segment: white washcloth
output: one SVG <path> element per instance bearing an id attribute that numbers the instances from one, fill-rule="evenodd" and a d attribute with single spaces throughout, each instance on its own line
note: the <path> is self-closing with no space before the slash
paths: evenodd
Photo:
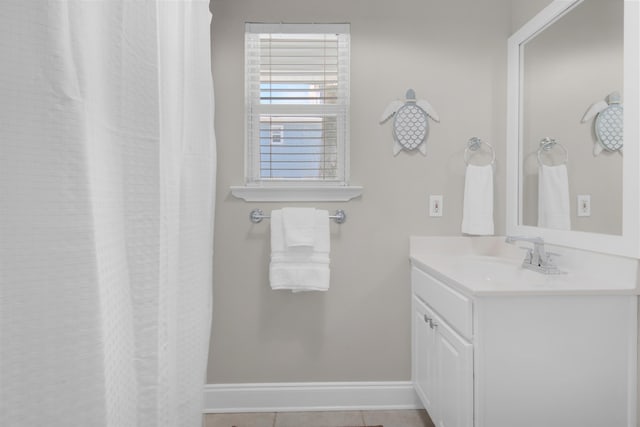
<path id="1" fill-rule="evenodd" d="M 538 179 L 538 227 L 566 230 L 570 230 L 570 205 L 568 179 L 568 175 L 566 165 L 563 164 L 554 166 L 540 165 Z"/>
<path id="2" fill-rule="evenodd" d="M 314 246 L 287 246 L 284 231 L 282 210 L 274 210 L 271 214 L 271 247 L 270 280 L 271 288 L 275 290 L 284 289 L 295 292 L 306 291 L 325 291 L 329 289 L 330 270 L 329 266 L 330 262 L 329 254 L 330 248 L 329 213 L 325 210 L 315 210 L 314 239 Z"/>
<path id="3" fill-rule="evenodd" d="M 282 208 L 282 217 L 285 242 L 287 247 L 304 246 L 313 246 L 315 237 L 316 208 Z"/>
<path id="4" fill-rule="evenodd" d="M 463 206 L 463 215 L 461 231 L 465 234 L 476 235 L 494 235 L 493 207 L 494 202 L 493 189 L 493 165 L 488 165 L 484 166 L 468 165 L 466 170 Z"/>

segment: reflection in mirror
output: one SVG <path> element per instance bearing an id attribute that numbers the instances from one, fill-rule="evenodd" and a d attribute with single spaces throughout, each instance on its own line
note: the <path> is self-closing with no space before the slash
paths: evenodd
<path id="1" fill-rule="evenodd" d="M 623 94 L 623 44 L 624 0 L 584 0 L 521 45 L 521 121 L 520 125 L 522 173 L 522 200 L 521 225 L 618 235 L 622 235 L 622 196 L 623 158 L 621 150 L 604 149 L 596 134 L 596 113 L 606 107 L 609 95 L 615 92 Z M 545 139 L 557 142 L 556 146 L 540 145 Z M 597 105 L 589 114 L 585 114 L 593 104 Z"/>
<path id="2" fill-rule="evenodd" d="M 553 0 L 508 39 L 507 163 L 506 230 L 509 235 L 540 236 L 550 244 L 640 259 L 640 86 L 640 2 L 636 0 Z M 525 177 L 537 172 L 537 153 L 541 140 L 548 137 L 567 148 L 567 163 L 571 229 L 537 227 L 537 183 Z M 623 106 L 622 135 L 624 139 L 623 155 L 616 151 L 594 150 L 596 139 L 593 117 L 582 123 L 583 118 L 592 116 L 591 106 L 608 98 L 609 103 L 615 90 L 619 92 Z M 547 42 L 554 48 L 540 49 L 544 55 L 536 67 L 530 63 L 537 43 L 558 30 L 560 36 Z M 532 70 L 547 67 L 545 80 L 556 81 L 553 85 L 535 87 L 536 75 Z M 590 205 L 591 217 L 576 216 L 578 195 Z M 561 162 L 562 151 L 553 149 L 545 153 L 544 162 Z M 624 43 L 610 44 L 611 37 L 620 39 L 621 30 Z M 609 5 L 605 10 L 592 11 L 601 4 Z M 604 80 L 598 77 L 611 74 L 615 80 Z M 592 17 L 572 24 L 582 15 Z M 601 111 L 602 103 L 595 109 Z M 524 205 L 528 210 L 525 218 Z"/>

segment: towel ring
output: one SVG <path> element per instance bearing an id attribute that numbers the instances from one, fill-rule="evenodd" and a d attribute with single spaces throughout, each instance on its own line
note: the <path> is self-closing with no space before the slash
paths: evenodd
<path id="1" fill-rule="evenodd" d="M 467 145 L 464 152 L 464 160 L 466 165 L 470 165 L 469 161 L 472 153 L 478 151 L 483 143 L 488 147 L 491 153 L 492 157 L 490 165 L 495 165 L 495 151 L 492 145 L 488 143 L 483 141 L 477 137 L 473 137 L 468 140 Z"/>
<path id="2" fill-rule="evenodd" d="M 554 139 L 549 137 L 544 137 L 546 138 L 541 139 L 539 148 L 537 151 L 537 159 L 540 166 L 544 165 L 542 158 L 543 152 L 549 152 L 555 147 L 559 147 L 564 153 L 564 160 L 561 164 L 568 164 L 568 150 L 561 144 Z"/>

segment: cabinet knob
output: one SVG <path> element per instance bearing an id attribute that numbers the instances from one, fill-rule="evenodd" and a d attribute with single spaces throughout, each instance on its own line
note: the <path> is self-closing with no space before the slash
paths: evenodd
<path id="1" fill-rule="evenodd" d="M 425 323 L 431 324 L 432 319 L 430 318 L 429 318 L 425 313 L 424 318 Z"/>
<path id="2" fill-rule="evenodd" d="M 429 319 L 429 324 L 432 329 L 436 329 L 438 327 L 438 323 L 433 321 L 433 319 Z"/>

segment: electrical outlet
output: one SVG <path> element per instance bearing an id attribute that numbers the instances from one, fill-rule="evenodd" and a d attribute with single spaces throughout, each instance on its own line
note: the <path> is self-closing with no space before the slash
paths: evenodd
<path id="1" fill-rule="evenodd" d="M 591 202 L 590 195 L 577 195 L 577 217 L 587 217 L 591 216 Z"/>
<path id="2" fill-rule="evenodd" d="M 432 217 L 441 217 L 443 210 L 443 195 L 429 195 L 429 215 Z"/>

